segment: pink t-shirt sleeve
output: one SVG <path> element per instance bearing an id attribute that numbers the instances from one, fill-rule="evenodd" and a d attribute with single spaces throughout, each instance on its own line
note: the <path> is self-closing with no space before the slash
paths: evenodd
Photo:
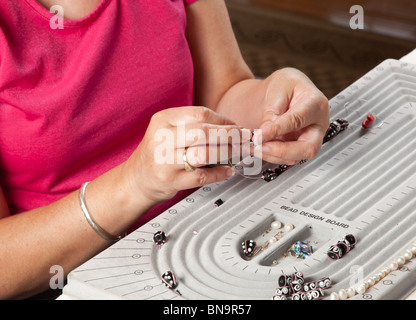
<path id="1" fill-rule="evenodd" d="M 197 1 L 198 0 L 184 0 L 185 4 L 188 5 L 189 5 Z"/>

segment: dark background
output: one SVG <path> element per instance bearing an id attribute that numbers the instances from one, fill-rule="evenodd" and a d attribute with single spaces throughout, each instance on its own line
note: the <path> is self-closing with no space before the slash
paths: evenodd
<path id="1" fill-rule="evenodd" d="M 227 5 L 235 33 L 241 50 L 246 61 L 256 76 L 263 77 L 282 67 L 296 67 L 309 76 L 323 93 L 330 99 L 384 60 L 390 58 L 399 59 L 416 48 L 416 1 L 411 0 L 252 0 L 225 0 Z M 364 10 L 364 30 L 351 30 L 349 23 L 354 14 L 349 13 L 352 5 L 361 5 Z"/>

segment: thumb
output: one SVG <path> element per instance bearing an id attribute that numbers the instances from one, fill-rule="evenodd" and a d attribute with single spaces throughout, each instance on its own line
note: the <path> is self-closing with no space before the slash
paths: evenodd
<path id="1" fill-rule="evenodd" d="M 261 131 L 265 131 L 262 135 L 258 134 L 253 137 L 253 141 L 256 145 L 261 144 L 269 140 L 273 140 L 276 136 L 271 137 L 272 134 L 270 126 L 274 124 L 278 120 L 280 116 L 287 112 L 290 102 L 290 97 L 277 90 L 270 90 L 270 85 L 266 93 L 265 102 L 265 107 L 260 127 Z M 266 136 L 264 135 L 266 132 Z"/>

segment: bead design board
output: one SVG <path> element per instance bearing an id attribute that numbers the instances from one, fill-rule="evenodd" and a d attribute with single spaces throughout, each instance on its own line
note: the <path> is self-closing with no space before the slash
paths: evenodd
<path id="1" fill-rule="evenodd" d="M 261 179 L 250 179 L 237 175 L 223 182 L 205 186 L 70 273 L 62 294 L 79 299 L 271 299 L 276 292 L 278 275 L 301 271 L 308 282 L 325 277 L 331 278 L 333 287 L 324 291 L 324 299 L 328 298 L 331 292 L 346 289 L 380 270 L 416 239 L 416 66 L 395 60 L 386 60 L 330 101 L 332 120 L 340 118 L 350 121 L 349 128 L 324 145 L 317 157 L 301 165 L 294 166 L 269 184 Z M 370 288 L 362 295 L 356 295 L 352 299 L 405 299 L 416 287 L 416 259 L 412 259 Z M 280 221 L 284 227 L 290 224 L 294 226 L 293 231 L 284 231 L 281 238 L 268 246 L 262 253 L 250 258 L 244 254 L 241 245 L 246 240 L 253 240 L 260 246 L 273 236 L 277 230 L 269 230 L 273 221 Z M 329 259 L 327 249 L 347 234 L 353 234 L 357 240 L 355 248 L 336 261 Z M 312 247 L 314 253 L 303 259 L 288 255 L 287 251 L 295 241 L 303 241 Z M 160 276 L 170 269 L 176 277 L 177 287 L 171 290 L 162 283 Z M 153 234 L 161 230 L 167 234 L 167 242 L 159 248 L 153 241 Z M 369 113 L 374 114 L 375 122 L 366 130 L 360 125 Z M 224 202 L 218 207 L 213 207 L 218 198 Z M 276 165 L 266 164 L 264 168 L 274 168 Z"/>

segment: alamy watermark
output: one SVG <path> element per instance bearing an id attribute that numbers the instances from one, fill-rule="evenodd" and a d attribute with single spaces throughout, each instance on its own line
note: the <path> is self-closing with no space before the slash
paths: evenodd
<path id="1" fill-rule="evenodd" d="M 362 6 L 360 5 L 352 5 L 350 9 L 350 14 L 354 14 L 351 18 L 349 22 L 350 28 L 354 30 L 359 29 L 364 29 L 364 10 Z"/>
<path id="2" fill-rule="evenodd" d="M 50 13 L 53 13 L 54 15 L 50 20 L 49 22 L 50 28 L 54 30 L 59 29 L 64 29 L 64 10 L 62 6 L 58 5 L 55 5 L 50 8 Z"/>
<path id="3" fill-rule="evenodd" d="M 364 29 L 364 8 L 360 5 L 354 5 L 350 7 L 349 13 L 354 14 L 350 19 L 349 24 L 350 28 L 354 30 L 359 29 Z M 64 10 L 62 6 L 58 5 L 53 5 L 49 11 L 55 15 L 50 19 L 49 24 L 50 24 L 50 28 L 55 30 L 58 29 L 64 29 Z"/>
<path id="4" fill-rule="evenodd" d="M 229 130 L 221 129 L 209 129 L 204 131 L 203 129 L 192 129 L 186 130 L 184 122 L 178 121 L 176 128 L 176 133 L 169 129 L 160 129 L 156 131 L 154 138 L 156 145 L 154 152 L 154 162 L 161 165 L 183 164 L 183 152 L 179 151 L 187 147 L 187 159 L 190 164 L 204 165 L 223 164 L 235 164 L 240 163 L 244 174 L 249 175 L 259 174 L 262 170 L 261 145 L 257 146 L 255 158 L 251 156 L 254 145 L 251 141 L 252 137 L 252 132 L 248 129 L 233 129 Z M 261 130 L 256 130 L 256 134 L 261 134 Z"/>
<path id="5" fill-rule="evenodd" d="M 50 278 L 49 285 L 52 290 L 61 289 L 63 289 L 65 281 L 65 276 L 63 267 L 59 265 L 54 265 L 50 267 L 49 273 L 54 275 Z"/>

